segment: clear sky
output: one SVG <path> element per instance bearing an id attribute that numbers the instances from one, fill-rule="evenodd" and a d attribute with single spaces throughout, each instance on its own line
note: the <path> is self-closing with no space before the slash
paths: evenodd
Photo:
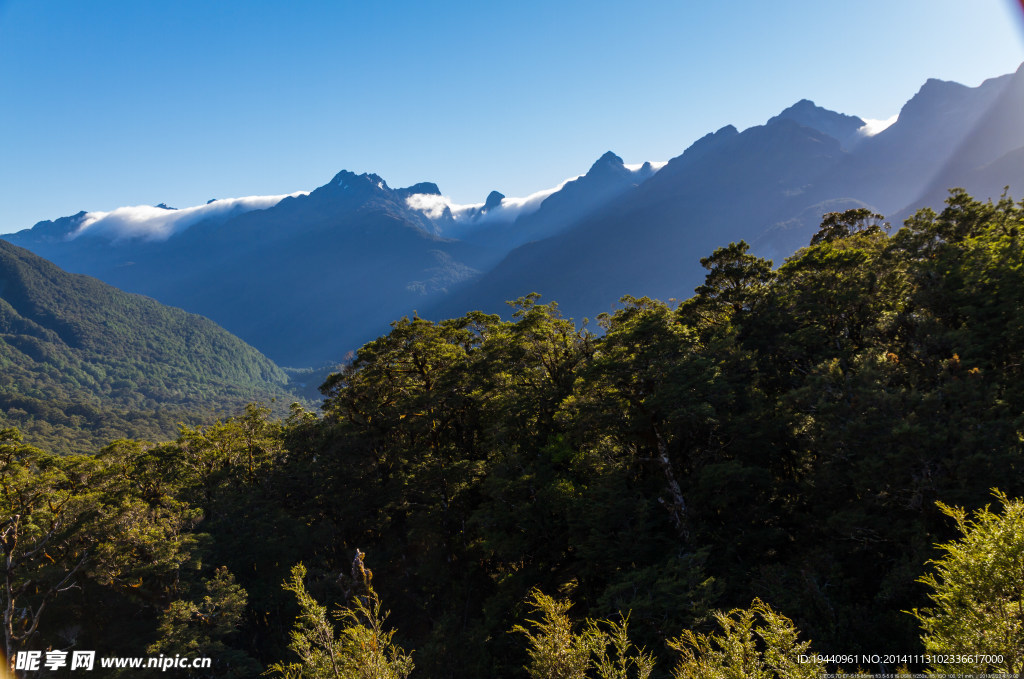
<path id="1" fill-rule="evenodd" d="M 930 76 L 971 85 L 1015 70 L 1024 59 L 1024 23 L 1020 4 L 1014 0 L 692 1 L 521 0 L 517 3 L 336 0 L 322 2 L 78 0 L 0 0 L 0 233 L 26 228 L 36 222 L 78 212 L 161 202 L 182 207 L 216 198 L 285 193 L 319 187 L 341 169 L 380 174 L 393 187 L 434 180 L 455 202 L 480 202 L 492 188 L 514 197 L 528 194 L 583 172 L 605 151 L 614 150 L 628 163 L 672 158 L 701 136 L 731 122 L 741 129 L 758 124 L 801 98 L 863 118 L 889 118 Z"/>

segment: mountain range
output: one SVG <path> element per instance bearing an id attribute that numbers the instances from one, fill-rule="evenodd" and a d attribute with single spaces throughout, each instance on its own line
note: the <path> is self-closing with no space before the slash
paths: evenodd
<path id="1" fill-rule="evenodd" d="M 267 201 L 220 201 L 178 212 L 165 206 L 124 209 L 135 213 L 87 213 L 48 221 L 4 238 L 66 268 L 211 318 L 283 366 L 318 366 L 339 362 L 366 341 L 386 331 L 390 321 L 416 312 L 430 318 L 460 315 L 473 308 L 502 313 L 505 301 L 536 291 L 559 302 L 563 312 L 578 319 L 611 310 L 620 295 L 687 298 L 704 277 L 698 260 L 732 241 L 747 240 L 756 254 L 780 261 L 807 243 L 825 213 L 864 206 L 897 222 L 923 206 L 940 207 L 948 188 L 962 186 L 979 198 L 998 198 L 1008 184 L 1019 195 L 1024 184 L 1024 66 L 1015 73 L 987 80 L 976 88 L 930 79 L 902 108 L 895 122 L 880 130 L 858 117 L 832 112 L 803 99 L 762 124 L 742 131 L 728 125 L 700 139 L 666 164 L 627 165 L 614 153 L 603 154 L 586 173 L 525 199 L 509 199 L 495 190 L 480 205 L 453 205 L 432 182 L 394 190 L 380 176 L 343 171 L 314 191 Z"/>

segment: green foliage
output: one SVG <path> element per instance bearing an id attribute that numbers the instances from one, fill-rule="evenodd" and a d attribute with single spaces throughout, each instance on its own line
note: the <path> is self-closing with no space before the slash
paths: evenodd
<path id="1" fill-rule="evenodd" d="M 599 679 L 647 679 L 653 670 L 655 662 L 653 655 L 646 652 L 643 648 L 637 649 L 629 639 L 628 615 L 619 622 L 608 620 L 603 623 L 591 623 L 602 637 L 594 662 L 595 673 Z"/>
<path id="2" fill-rule="evenodd" d="M 685 321 L 694 327 L 703 329 L 723 323 L 733 315 L 751 311 L 753 306 L 761 299 L 766 288 L 775 279 L 771 261 L 748 254 L 749 246 L 745 241 L 741 241 L 715 250 L 712 255 L 700 260 L 701 265 L 708 270 L 704 284 L 695 289 L 696 295 L 680 306 L 680 314 Z"/>
<path id="3" fill-rule="evenodd" d="M 938 545 L 946 553 L 942 558 L 931 561 L 936 569 L 918 580 L 929 587 L 932 607 L 912 612 L 921 624 L 926 652 L 938 658 L 931 668 L 938 673 L 1002 674 L 1017 675 L 1024 670 L 1024 528 L 1024 501 L 1009 498 L 996 489 L 993 493 L 1002 505 L 1002 513 L 993 513 L 987 506 L 969 515 L 965 509 L 939 504 L 941 511 L 954 519 L 961 534 L 958 540 Z"/>
<path id="4" fill-rule="evenodd" d="M 52 455 L 23 444 L 17 430 L 0 430 L 0 535 L 5 565 L 0 601 L 4 617 L 5 653 L 11 659 L 15 651 L 60 639 L 73 643 L 89 632 L 47 624 L 89 615 L 90 607 L 81 608 L 75 602 L 75 592 L 88 586 L 108 589 L 108 596 L 130 598 L 144 608 L 171 595 L 197 538 L 188 532 L 195 524 L 198 514 L 183 502 L 171 496 L 152 494 L 150 459 L 150 451 L 132 442 L 114 443 L 98 457 Z"/>
<path id="5" fill-rule="evenodd" d="M 850 209 L 842 213 L 833 212 L 824 215 L 819 231 L 812 238 L 810 242 L 811 246 L 843 239 L 859 233 L 865 232 L 869 234 L 876 233 L 883 229 L 888 232 L 890 225 L 884 221 L 884 217 L 865 208 Z"/>
<path id="6" fill-rule="evenodd" d="M 158 629 L 159 639 L 146 649 L 150 655 L 163 654 L 169 656 L 178 654 L 190 657 L 210 657 L 214 662 L 213 666 L 197 676 L 236 677 L 252 677 L 263 669 L 252 657 L 240 650 L 229 647 L 223 641 L 237 633 L 247 606 L 247 595 L 244 589 L 235 583 L 234 576 L 222 566 L 205 582 L 203 597 L 199 601 L 175 600 L 161 616 Z"/>
<path id="7" fill-rule="evenodd" d="M 602 646 L 600 637 L 592 628 L 576 633 L 567 612 L 572 604 L 566 600 L 557 600 L 536 589 L 531 595 L 533 612 L 540 615 L 539 619 L 529 621 L 533 631 L 517 624 L 512 631 L 524 634 L 529 645 L 528 652 L 530 663 L 527 669 L 532 679 L 584 679 L 591 664 L 591 656 Z"/>
<path id="8" fill-rule="evenodd" d="M 826 668 L 809 653 L 810 642 L 797 640 L 798 631 L 791 621 L 756 598 L 749 608 L 732 610 L 728 613 L 716 612 L 715 619 L 720 629 L 719 633 L 703 634 L 688 630 L 678 637 L 668 641 L 668 645 L 681 656 L 672 673 L 673 679 L 795 679 L 824 676 Z"/>
<path id="9" fill-rule="evenodd" d="M 102 538 L 97 529 L 102 520 L 102 499 L 99 484 L 91 482 L 99 470 L 92 461 L 84 458 L 57 458 L 24 444 L 17 430 L 3 428 L 0 432 L 0 543 L 3 549 L 4 568 L 0 599 L 3 616 L 5 657 L 10 658 L 36 638 L 48 604 L 72 587 L 89 563 L 97 542 Z"/>
<path id="10" fill-rule="evenodd" d="M 636 649 L 629 638 L 628 615 L 621 622 L 585 620 L 583 631 L 574 631 L 574 625 L 568 614 L 572 604 L 566 599 L 558 600 L 536 589 L 531 592 L 530 601 L 533 613 L 541 617 L 529 621 L 530 628 L 517 624 L 511 631 L 525 635 L 528 645 L 527 651 L 530 663 L 526 669 L 533 679 L 584 679 L 590 675 L 602 679 L 647 679 L 654 667 L 654 657 L 641 649 Z"/>
<path id="11" fill-rule="evenodd" d="M 366 594 L 354 597 L 349 607 L 343 609 L 335 616 L 344 626 L 338 631 L 328 619 L 326 607 L 318 603 L 308 592 L 305 585 L 306 569 L 301 563 L 292 568 L 291 580 L 284 582 L 285 589 L 295 594 L 301 611 L 291 634 L 290 650 L 300 658 L 299 662 L 286 665 L 276 662 L 269 671 L 283 677 L 299 679 L 403 679 L 411 673 L 413 666 L 412 657 L 391 641 L 395 632 L 383 629 L 388 613 L 382 613 L 380 601 L 373 588 L 366 582 Z"/>

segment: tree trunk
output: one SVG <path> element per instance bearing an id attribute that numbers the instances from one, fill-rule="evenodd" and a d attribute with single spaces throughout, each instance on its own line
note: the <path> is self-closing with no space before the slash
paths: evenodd
<path id="1" fill-rule="evenodd" d="M 685 543 L 690 539 L 686 523 L 686 504 L 679 484 L 675 476 L 668 453 L 668 447 L 660 433 L 655 431 L 657 450 L 657 461 L 666 477 L 671 501 L 668 508 L 674 524 L 680 536 Z"/>

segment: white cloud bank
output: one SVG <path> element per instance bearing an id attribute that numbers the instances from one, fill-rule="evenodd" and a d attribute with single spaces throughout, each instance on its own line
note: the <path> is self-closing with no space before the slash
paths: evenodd
<path id="1" fill-rule="evenodd" d="M 481 214 L 484 203 L 461 204 L 455 203 L 448 196 L 427 194 L 414 194 L 406 198 L 406 203 L 410 208 L 420 211 L 433 221 L 439 219 L 443 216 L 445 208 L 449 209 L 455 224 L 446 226 L 443 235 L 450 237 L 461 237 L 477 225 L 489 223 L 510 223 L 522 216 L 535 212 L 548 197 L 564 188 L 566 184 L 578 179 L 584 175 L 578 175 L 564 180 L 556 186 L 538 191 L 523 197 L 504 197 L 499 205 Z M 655 173 L 666 165 L 667 161 L 650 163 Z M 639 171 L 643 164 L 625 164 L 626 168 L 633 172 Z"/>
<path id="2" fill-rule="evenodd" d="M 486 203 L 459 204 L 454 202 L 448 196 L 432 194 L 413 194 L 406 198 L 407 206 L 422 213 L 432 220 L 438 220 L 443 216 L 446 208 L 450 211 L 455 224 L 447 224 L 442 228 L 443 235 L 447 237 L 460 238 L 481 224 L 494 223 L 511 223 L 521 216 L 536 211 L 547 197 L 561 190 L 567 183 L 579 179 L 581 175 L 564 180 L 557 186 L 533 193 L 525 197 L 505 197 L 498 206 L 493 207 L 482 213 L 480 211 Z"/>
<path id="3" fill-rule="evenodd" d="M 308 190 L 288 194 L 220 199 L 203 205 L 178 209 L 144 206 L 121 207 L 109 212 L 90 212 L 85 215 L 80 226 L 69 238 L 75 239 L 85 234 L 104 237 L 112 241 L 131 239 L 162 241 L 208 218 L 223 221 L 248 211 L 270 208 L 286 197 L 308 195 Z M 568 183 L 583 176 L 579 175 L 565 180 L 554 187 L 535 192 L 525 197 L 504 197 L 499 205 L 481 213 L 484 203 L 456 204 L 449 197 L 427 194 L 414 194 L 406 198 L 407 205 L 434 220 L 441 219 L 446 208 L 451 211 L 454 223 L 445 229 L 444 236 L 459 237 L 478 225 L 490 223 L 510 223 L 522 216 L 536 211 L 545 199 L 562 189 Z M 639 171 L 643 164 L 629 164 L 624 167 L 634 172 Z M 668 162 L 651 162 L 654 171 L 660 170 Z"/>
<path id="4" fill-rule="evenodd" d="M 668 161 L 651 161 L 650 164 L 654 172 L 658 171 L 668 164 Z M 624 164 L 624 167 L 629 170 L 635 172 L 639 170 L 643 167 L 644 163 L 639 163 L 635 164 Z"/>
<path id="5" fill-rule="evenodd" d="M 180 232 L 201 221 L 214 218 L 223 220 L 245 212 L 272 207 L 285 198 L 309 194 L 308 190 L 289 194 L 269 196 L 252 196 L 217 200 L 203 205 L 179 209 L 168 209 L 151 206 L 139 206 L 121 207 L 109 212 L 90 212 L 85 215 L 81 225 L 70 237 L 76 238 L 84 234 L 102 236 L 111 240 L 136 239 L 160 241 Z"/>
<path id="6" fill-rule="evenodd" d="M 434 194 L 412 194 L 406 198 L 406 204 L 412 209 L 422 212 L 430 219 L 434 220 L 439 219 L 443 216 L 445 208 L 452 209 L 454 205 L 448 197 Z"/>
<path id="7" fill-rule="evenodd" d="M 863 126 L 857 129 L 857 133 L 865 137 L 872 137 L 883 131 L 896 122 L 898 118 L 898 113 L 887 119 L 882 120 L 874 119 L 862 119 L 865 123 Z"/>
<path id="8" fill-rule="evenodd" d="M 569 182 L 579 179 L 582 175 L 578 175 L 567 179 L 554 187 L 535 192 L 525 197 L 509 197 L 503 198 L 499 206 L 490 210 L 479 217 L 477 221 L 486 222 L 512 222 L 520 216 L 536 211 L 547 197 L 561 190 Z M 484 203 L 471 205 L 459 206 L 452 210 L 456 220 L 468 214 L 474 208 L 480 209 Z"/>

